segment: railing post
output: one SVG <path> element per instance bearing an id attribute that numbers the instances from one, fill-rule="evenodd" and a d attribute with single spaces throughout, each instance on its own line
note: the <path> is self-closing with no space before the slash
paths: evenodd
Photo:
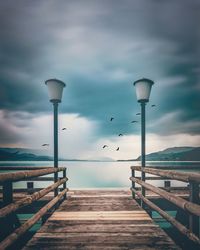
<path id="1" fill-rule="evenodd" d="M 169 192 L 170 192 L 171 182 L 172 181 L 166 180 L 168 181 L 164 181 L 164 188 Z"/>
<path id="2" fill-rule="evenodd" d="M 4 206 L 9 204 L 10 203 L 14 202 L 13 201 L 13 185 L 11 181 L 5 181 L 7 182 L 3 183 L 3 202 Z"/>
<path id="3" fill-rule="evenodd" d="M 28 194 L 33 194 L 34 192 L 34 182 L 27 182 L 27 190 Z"/>
<path id="4" fill-rule="evenodd" d="M 135 171 L 136 170 L 132 169 L 132 177 L 135 177 Z M 136 189 L 135 188 L 135 183 L 132 179 L 132 188 Z M 132 198 L 135 199 L 135 194 L 132 190 Z"/>
<path id="5" fill-rule="evenodd" d="M 7 182 L 3 183 L 3 206 L 5 206 L 13 202 L 13 183 L 10 181 L 5 181 Z M 3 234 L 7 235 L 12 232 L 14 227 L 15 221 L 15 217 L 16 217 L 13 212 L 6 217 L 4 231 L 3 229 Z"/>
<path id="6" fill-rule="evenodd" d="M 199 193 L 199 184 L 194 182 L 190 182 L 189 185 L 190 196 L 189 197 L 190 202 L 197 204 L 200 204 Z M 195 215 L 191 215 L 190 213 L 189 218 L 189 229 L 195 234 L 199 237 L 199 217 Z"/>
<path id="7" fill-rule="evenodd" d="M 66 167 L 63 171 L 63 178 L 66 178 Z M 65 190 L 67 188 L 66 183 L 65 181 L 63 184 L 63 190 Z M 64 198 L 65 200 L 67 197 L 67 193 L 65 193 Z"/>

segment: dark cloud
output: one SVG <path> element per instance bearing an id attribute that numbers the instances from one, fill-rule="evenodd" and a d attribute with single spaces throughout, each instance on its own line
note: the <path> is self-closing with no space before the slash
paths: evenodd
<path id="1" fill-rule="evenodd" d="M 60 78 L 67 83 L 62 104 L 60 108 L 61 112 L 76 113 L 82 116 L 98 122 L 100 126 L 99 135 L 111 135 L 121 132 L 129 134 L 139 132 L 139 124 L 130 124 L 131 120 L 138 118 L 135 114 L 141 109 L 136 101 L 132 81 L 144 76 L 153 79 L 156 83 L 152 91 L 151 102 L 157 104 L 155 109 L 147 108 L 147 119 L 150 124 L 160 121 L 161 117 L 172 117 L 170 129 L 176 133 L 175 124 L 181 133 L 199 134 L 197 123 L 200 119 L 199 111 L 200 69 L 200 35 L 199 31 L 200 15 L 200 2 L 195 0 L 158 1 L 154 0 L 122 1 L 61 1 L 50 1 L 19 1 L 17 5 L 10 1 L 0 1 L 0 28 L 1 32 L 0 49 L 0 108 L 7 110 L 25 111 L 34 113 L 51 111 L 51 110 L 43 80 L 53 77 Z M 168 131 L 169 127 L 160 126 L 155 123 L 154 127 L 149 126 L 150 132 L 164 134 Z M 113 124 L 108 123 L 110 116 L 115 116 Z M 177 117 L 169 115 L 174 113 L 178 113 Z M 183 122 L 187 122 L 188 126 L 182 126 Z"/>

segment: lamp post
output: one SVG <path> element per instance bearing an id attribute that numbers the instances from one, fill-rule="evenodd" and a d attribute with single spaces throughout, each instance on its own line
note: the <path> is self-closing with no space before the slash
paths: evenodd
<path id="1" fill-rule="evenodd" d="M 141 103 L 141 159 L 142 177 L 142 181 L 145 181 L 145 172 L 143 171 L 145 167 L 145 126 L 145 106 L 148 101 L 149 101 L 150 91 L 151 93 L 151 88 L 154 83 L 152 80 L 144 78 L 138 80 L 133 83 L 136 89 L 137 102 Z M 142 185 L 142 194 L 145 198 L 145 189 Z M 144 204 L 141 198 L 141 205 L 144 209 Z"/>
<path id="2" fill-rule="evenodd" d="M 61 101 L 62 97 L 63 88 L 66 86 L 65 83 L 59 80 L 55 79 L 48 79 L 50 80 L 46 80 L 45 83 L 46 84 L 48 88 L 48 92 L 50 101 L 51 102 L 53 103 L 54 117 L 54 168 L 58 168 L 58 105 Z M 58 180 L 58 175 L 57 171 L 54 175 L 54 182 L 57 182 Z M 58 189 L 57 187 L 54 191 L 54 196 L 57 196 L 58 194 Z"/>

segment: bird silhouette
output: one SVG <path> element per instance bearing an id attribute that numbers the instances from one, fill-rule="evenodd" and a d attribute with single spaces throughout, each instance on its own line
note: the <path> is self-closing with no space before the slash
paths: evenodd
<path id="1" fill-rule="evenodd" d="M 111 121 L 115 118 L 111 117 L 110 120 Z"/>
<path id="2" fill-rule="evenodd" d="M 141 115 L 141 113 L 136 113 L 136 115 Z"/>
<path id="3" fill-rule="evenodd" d="M 109 146 L 105 145 L 102 147 L 105 148 Z"/>
<path id="4" fill-rule="evenodd" d="M 151 107 L 155 107 L 157 105 L 154 104 L 152 105 L 151 106 Z"/>
<path id="5" fill-rule="evenodd" d="M 115 150 L 118 151 L 119 151 L 119 147 Z"/>
<path id="6" fill-rule="evenodd" d="M 43 146 L 49 146 L 49 144 L 45 144 L 47 143 L 43 144 L 41 145 Z"/>
<path id="7" fill-rule="evenodd" d="M 65 126 L 63 129 L 62 127 L 62 130 L 66 130 Z"/>
<path id="8" fill-rule="evenodd" d="M 120 133 L 118 136 L 122 136 L 124 135 Z"/>
<path id="9" fill-rule="evenodd" d="M 132 121 L 131 122 L 131 123 L 135 123 L 139 121 L 134 120 Z"/>

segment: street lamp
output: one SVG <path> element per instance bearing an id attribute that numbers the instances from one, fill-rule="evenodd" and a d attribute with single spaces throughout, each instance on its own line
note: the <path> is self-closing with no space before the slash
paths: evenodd
<path id="1" fill-rule="evenodd" d="M 143 78 L 134 82 L 133 85 L 135 86 L 136 90 L 137 101 L 141 103 L 141 159 L 142 177 L 142 181 L 145 181 L 145 172 L 143 171 L 145 167 L 145 106 L 146 104 L 149 100 L 151 89 L 151 88 L 154 83 L 153 81 L 145 78 Z M 145 189 L 142 185 L 142 194 L 145 198 Z M 144 204 L 141 198 L 141 205 L 144 209 Z"/>
<path id="2" fill-rule="evenodd" d="M 48 79 L 50 80 L 46 80 L 45 83 L 46 84 L 48 88 L 48 92 L 50 101 L 51 102 L 53 103 L 54 117 L 54 168 L 58 168 L 58 103 L 60 103 L 61 102 L 63 89 L 66 86 L 65 83 L 57 79 Z M 58 173 L 55 173 L 54 176 L 54 182 L 57 182 L 58 180 Z M 54 196 L 57 196 L 58 194 L 58 188 L 56 188 L 54 192 Z"/>

